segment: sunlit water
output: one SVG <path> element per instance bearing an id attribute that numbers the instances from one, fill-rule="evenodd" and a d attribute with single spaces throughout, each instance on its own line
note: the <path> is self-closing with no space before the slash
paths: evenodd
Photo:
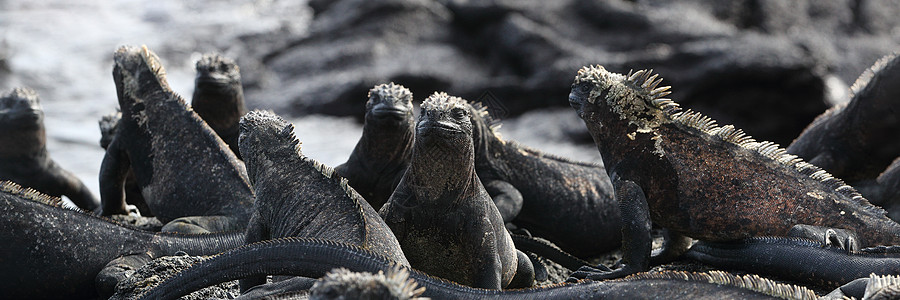
<path id="1" fill-rule="evenodd" d="M 100 137 L 97 120 L 118 107 L 111 75 L 113 51 L 120 45 L 146 45 L 160 55 L 168 74 L 168 81 L 176 92 L 189 97 L 193 90 L 194 63 L 204 51 L 218 51 L 228 54 L 237 36 L 280 29 L 303 33 L 311 20 L 313 14 L 303 1 L 177 1 L 173 0 L 137 1 L 0 0 L 0 58 L 6 57 L 12 73 L 8 76 L 0 75 L 0 87 L 4 92 L 15 86 L 28 86 L 38 91 L 45 111 L 49 153 L 60 165 L 76 174 L 94 193 L 98 193 L 98 173 L 104 153 L 98 142 Z M 303 142 L 303 153 L 333 166 L 345 161 L 361 133 L 361 126 L 352 119 L 321 116 L 292 118 L 297 135 Z M 599 156 L 590 146 L 574 145 L 537 123 L 560 118 L 577 118 L 573 112 L 563 110 L 541 116 L 533 114 L 507 122 L 502 129 L 504 136 L 547 151 L 584 160 L 599 161 Z M 246 99 L 252 107 L 254 99 Z"/>

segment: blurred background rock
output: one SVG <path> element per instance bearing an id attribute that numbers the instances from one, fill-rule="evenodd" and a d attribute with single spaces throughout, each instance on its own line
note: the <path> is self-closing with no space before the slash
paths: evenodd
<path id="1" fill-rule="evenodd" d="M 582 65 L 601 64 L 618 73 L 651 67 L 665 79 L 664 84 L 673 86 L 672 99 L 717 119 L 720 124 L 733 124 L 759 139 L 771 140 L 786 146 L 814 117 L 832 105 L 849 99 L 847 87 L 879 57 L 900 49 L 900 2 L 888 0 L 744 0 L 630 1 L 616 0 L 506 1 L 350 0 L 270 1 L 260 0 L 190 1 L 135 1 L 0 0 L 0 89 L 26 85 L 38 90 L 45 110 L 49 151 L 59 164 L 77 174 L 97 193 L 97 174 L 102 156 L 96 120 L 118 107 L 111 78 L 112 53 L 120 44 L 147 45 L 161 56 L 174 90 L 189 97 L 193 88 L 193 64 L 203 52 L 218 51 L 236 59 L 241 68 L 247 103 L 251 108 L 271 109 L 293 120 L 306 154 L 333 166 L 345 161 L 360 135 L 366 91 L 375 84 L 393 81 L 412 89 L 417 103 L 436 90 L 488 103 L 504 122 L 504 136 L 550 152 L 585 160 L 600 160 L 583 125 L 567 104 L 567 92 L 576 72 Z"/>

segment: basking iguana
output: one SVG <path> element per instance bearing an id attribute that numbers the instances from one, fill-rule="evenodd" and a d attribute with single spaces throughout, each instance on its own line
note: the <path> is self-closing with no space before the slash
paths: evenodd
<path id="1" fill-rule="evenodd" d="M 412 267 L 427 273 L 465 285 L 491 289 L 528 286 L 532 285 L 534 278 L 533 266 L 527 256 L 516 249 L 500 215 L 475 172 L 474 158 L 473 131 L 470 112 L 464 100 L 441 93 L 435 93 L 423 102 L 420 116 L 416 126 L 416 135 L 411 159 L 408 167 L 391 197 L 379 212 L 396 236 Z"/>
<path id="2" fill-rule="evenodd" d="M 476 172 L 506 221 L 527 229 L 534 235 L 548 239 L 563 249 L 577 256 L 588 257 L 617 248 L 620 242 L 621 218 L 605 169 L 601 165 L 578 162 L 544 153 L 511 141 L 503 140 L 494 130 L 496 126 L 486 108 L 478 103 L 468 107 L 472 117 Z"/>
<path id="3" fill-rule="evenodd" d="M 335 167 L 335 171 L 341 176 L 347 179 L 352 187 L 360 193 L 369 203 L 376 210 L 380 209 L 388 199 L 405 171 L 410 159 L 415 132 L 411 92 L 401 85 L 391 83 L 378 85 L 369 90 L 362 136 L 350 156 L 347 162 Z"/>
<path id="4" fill-rule="evenodd" d="M 124 187 L 124 196 L 127 204 L 126 206 L 130 213 L 131 207 L 127 206 L 132 205 L 139 213 L 143 217 L 153 217 L 152 212 L 145 202 L 140 188 L 137 183 L 133 172 L 129 169 L 125 176 Z M 102 116 L 98 123 L 101 134 L 100 145 L 106 152 L 116 134 L 117 129 L 122 116 L 120 111 L 119 111 Z"/>
<path id="5" fill-rule="evenodd" d="M 409 265 L 400 246 L 390 229 L 365 200 L 352 188 L 348 186 L 347 180 L 337 176 L 332 168 L 302 155 L 291 124 L 270 112 L 252 111 L 240 120 L 240 145 L 257 199 L 246 233 L 246 244 L 281 237 L 305 237 L 325 239 L 355 245 L 384 255 L 403 265 Z M 266 282 L 263 276 L 241 282 L 242 290 Z"/>
<path id="6" fill-rule="evenodd" d="M 692 246 L 685 254 L 686 257 L 717 267 L 735 269 L 762 275 L 772 275 L 793 281 L 833 288 L 840 286 L 858 278 L 866 277 L 870 274 L 885 275 L 900 275 L 900 246 L 882 246 L 850 251 L 805 238 L 787 237 L 757 237 L 733 242 L 711 242 L 701 241 Z"/>
<path id="7" fill-rule="evenodd" d="M 239 230 L 246 226 L 254 198 L 242 164 L 204 121 L 191 110 L 182 98 L 171 90 L 165 78 L 165 72 L 157 56 L 145 47 L 140 48 L 124 46 L 116 51 L 113 73 L 122 114 L 115 136 L 109 145 L 100 169 L 100 184 L 103 215 L 120 214 L 125 213 L 125 202 L 123 198 L 123 183 L 129 170 L 133 172 L 144 199 L 154 216 L 166 224 L 163 231 L 198 232 Z"/>
<path id="8" fill-rule="evenodd" d="M 849 102 L 831 108 L 815 119 L 787 149 L 787 153 L 801 157 L 836 176 L 855 184 L 860 181 L 873 179 L 893 161 L 896 157 L 900 156 L 900 139 L 896 139 L 900 126 L 900 58 L 895 53 L 881 58 L 858 78 L 851 88 L 852 97 Z"/>
<path id="9" fill-rule="evenodd" d="M 402 267 L 417 284 L 425 289 L 421 296 L 436 299 L 696 299 L 816 299 L 815 292 L 803 287 L 779 283 L 753 275 L 738 276 L 723 272 L 694 273 L 675 271 L 636 274 L 623 279 L 603 281 L 583 281 L 572 284 L 562 284 L 526 289 L 501 290 L 472 288 L 431 276 L 423 272 Z M 321 240 L 293 238 L 276 239 L 239 247 L 202 261 L 169 278 L 135 298 L 140 299 L 173 299 L 204 287 L 222 282 L 259 274 L 277 274 L 312 277 L 322 277 L 335 268 L 344 268 L 357 272 L 389 272 L 396 268 L 396 262 L 379 254 L 358 247 Z"/>
<path id="10" fill-rule="evenodd" d="M 46 134 L 43 120 L 44 116 L 37 93 L 30 88 L 16 88 L 8 93 L 0 96 L 0 180 L 8 180 L 55 197 L 65 196 L 80 208 L 90 211 L 96 210 L 100 204 L 98 200 L 82 182 L 73 174 L 63 169 L 51 159 L 46 147 Z"/>
<path id="11" fill-rule="evenodd" d="M 664 254 L 678 253 L 686 248 L 685 236 L 706 241 L 726 241 L 758 236 L 783 236 L 797 224 L 854 230 L 862 247 L 900 243 L 900 225 L 886 217 L 883 210 L 872 205 L 851 187 L 838 179 L 769 142 L 757 142 L 732 125 L 717 126 L 713 120 L 699 113 L 681 109 L 677 103 L 662 97 L 668 94 L 669 87 L 657 87 L 663 79 L 644 70 L 622 75 L 609 72 L 599 66 L 583 67 L 575 78 L 568 101 L 584 121 L 597 145 L 613 184 L 623 217 L 623 267 L 611 272 L 589 269 L 574 273 L 574 277 L 605 278 L 621 276 L 649 269 L 651 220 L 675 235 L 672 241 L 685 248 L 666 247 Z"/>
<path id="12" fill-rule="evenodd" d="M 212 255 L 241 245 L 243 237 L 242 233 L 226 233 L 190 235 L 141 231 L 77 209 L 64 207 L 60 199 L 42 194 L 29 188 L 23 188 L 13 182 L 3 181 L 0 186 L 0 263 L 4 266 L 0 270 L 0 298 L 15 299 L 94 299 L 98 297 L 95 278 L 110 261 L 125 255 L 140 255 L 150 258 L 174 254 L 180 250 L 193 255 Z"/>
<path id="13" fill-rule="evenodd" d="M 247 111 L 244 100 L 239 68 L 233 60 L 216 53 L 209 53 L 202 56 L 195 66 L 196 72 L 195 85 L 191 105 L 194 111 L 204 120 L 229 147 L 236 156 L 241 160 L 241 155 L 238 150 L 239 120 Z"/>

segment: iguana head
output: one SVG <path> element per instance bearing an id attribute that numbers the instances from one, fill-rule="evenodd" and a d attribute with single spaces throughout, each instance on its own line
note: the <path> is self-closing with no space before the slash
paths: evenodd
<path id="1" fill-rule="evenodd" d="M 399 300 L 414 299 L 421 299 L 417 297 L 424 292 L 425 288 L 418 286 L 415 280 L 410 279 L 407 270 L 396 267 L 385 274 L 380 271 L 376 274 L 365 272 L 352 272 L 344 268 L 338 268 L 331 271 L 317 281 L 310 290 L 310 299 L 324 300 L 329 299 L 395 299 Z"/>
<path id="2" fill-rule="evenodd" d="M 293 125 L 272 112 L 258 110 L 254 110 L 242 117 L 240 121 L 239 150 L 245 161 L 251 184 L 255 182 L 258 172 L 264 166 L 275 163 L 275 158 L 281 156 L 286 157 L 300 155 L 300 143 L 293 133 Z"/>
<path id="3" fill-rule="evenodd" d="M 578 71 L 569 96 L 570 105 L 576 110 L 581 118 L 594 122 L 602 122 L 610 120 L 599 120 L 598 116 L 605 112 L 612 112 L 621 120 L 637 126 L 638 130 L 649 131 L 668 121 L 667 114 L 673 113 L 678 109 L 678 105 L 669 99 L 661 97 L 670 94 L 668 86 L 658 87 L 662 80 L 656 75 L 650 75 L 652 71 L 642 70 L 625 75 L 609 72 L 600 66 L 587 66 Z"/>
<path id="4" fill-rule="evenodd" d="M 32 89 L 19 87 L 0 97 L 0 126 L 7 128 L 37 128 L 42 126 L 43 122 L 43 113 L 37 93 Z"/>
<path id="5" fill-rule="evenodd" d="M 106 149 L 111 142 L 116 132 L 122 114 L 118 111 L 102 116 L 98 123 L 101 133 L 100 144 L 102 148 Z"/>
<path id="6" fill-rule="evenodd" d="M 165 76 L 166 72 L 157 56 L 145 46 L 140 47 L 122 46 L 114 53 L 114 62 L 113 75 L 117 91 L 118 100 L 122 113 L 136 119 L 142 125 L 146 119 L 145 112 L 147 100 L 163 100 L 171 98 L 167 93 L 172 93 Z"/>
<path id="7" fill-rule="evenodd" d="M 195 81 L 198 86 L 203 85 L 211 85 L 228 87 L 235 83 L 241 83 L 240 70 L 236 63 L 231 59 L 217 53 L 206 53 L 195 63 L 196 75 Z"/>
<path id="8" fill-rule="evenodd" d="M 403 124 L 412 122 L 413 115 L 412 112 L 412 94 L 408 89 L 401 85 L 391 83 L 387 84 L 381 84 L 374 87 L 368 92 L 368 100 L 366 103 L 366 122 L 392 123 Z"/>
<path id="9" fill-rule="evenodd" d="M 471 147 L 472 143 L 472 132 L 473 128 L 468 104 L 462 98 L 451 96 L 442 92 L 436 92 L 424 101 L 421 106 L 422 110 L 417 125 L 417 140 L 421 137 L 423 143 L 433 143 L 442 144 L 449 149 L 457 149 L 467 144 Z"/>

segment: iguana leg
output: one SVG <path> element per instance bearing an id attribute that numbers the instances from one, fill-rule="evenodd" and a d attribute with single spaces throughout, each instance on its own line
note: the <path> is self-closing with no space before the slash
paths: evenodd
<path id="1" fill-rule="evenodd" d="M 533 286 L 535 281 L 535 266 L 529 257 L 523 252 L 519 250 L 516 250 L 517 260 L 517 267 L 516 272 L 511 282 L 507 286 L 506 288 L 525 288 Z"/>
<path id="2" fill-rule="evenodd" d="M 509 223 L 518 215 L 522 208 L 523 202 L 523 198 L 520 192 L 512 185 L 506 181 L 496 180 L 492 180 L 483 184 L 486 191 L 488 192 L 499 211 L 504 222 L 505 223 Z"/>
<path id="3" fill-rule="evenodd" d="M 258 214 L 252 215 L 246 230 L 245 239 L 245 245 L 269 239 L 270 238 L 270 234 L 263 223 L 259 219 Z M 245 292 L 249 289 L 256 286 L 261 285 L 266 283 L 266 276 L 254 276 L 239 280 L 239 284 L 241 293 Z"/>
<path id="4" fill-rule="evenodd" d="M 614 270 L 610 270 L 601 264 L 596 267 L 582 267 L 571 275 L 569 279 L 586 279 L 597 280 L 615 278 L 649 270 L 650 255 L 652 250 L 651 227 L 651 222 L 648 205 L 644 193 L 640 187 L 632 181 L 615 178 L 613 183 L 617 200 L 620 206 L 623 221 L 622 234 L 623 238 L 622 247 L 623 255 L 621 268 Z"/>
<path id="5" fill-rule="evenodd" d="M 686 252 L 691 247 L 692 239 L 683 235 L 671 231 L 667 229 L 664 229 L 664 242 L 660 251 L 652 251 L 650 259 L 650 265 L 659 265 L 671 262 Z"/>
<path id="6" fill-rule="evenodd" d="M 183 217 L 175 219 L 164 225 L 161 231 L 166 232 L 172 232 L 188 234 L 197 234 L 215 232 L 237 231 L 242 229 L 240 224 L 236 224 L 237 222 L 234 217 L 224 216 L 191 216 L 189 217 Z"/>
<path id="7" fill-rule="evenodd" d="M 69 198 L 76 206 L 87 211 L 99 213 L 100 207 L 100 202 L 80 180 L 72 173 L 59 167 L 54 163 L 54 171 L 58 177 L 57 182 L 63 182 L 64 184 L 62 194 Z"/>
<path id="8" fill-rule="evenodd" d="M 115 286 L 121 281 L 131 276 L 130 273 L 144 265 L 153 259 L 148 253 L 140 253 L 138 254 L 126 255 L 115 259 L 111 261 L 99 272 L 95 278 L 95 284 L 99 295 L 103 298 L 107 298 L 113 295 L 115 291 Z"/>
<path id="9" fill-rule="evenodd" d="M 846 251 L 851 252 L 859 250 L 858 238 L 856 236 L 855 232 L 849 230 L 843 229 L 809 225 L 803 224 L 797 224 L 790 229 L 787 236 L 806 238 L 818 241 L 822 241 L 824 244 L 846 250 Z"/>
<path id="10" fill-rule="evenodd" d="M 128 171 L 130 167 L 130 162 L 127 155 L 118 139 L 114 139 L 109 145 L 101 164 L 99 180 L 101 199 L 101 215 L 106 216 L 116 214 L 127 214 L 125 199 L 124 188 L 125 175 Z"/>
<path id="11" fill-rule="evenodd" d="M 317 280 L 316 278 L 298 277 L 294 277 L 286 280 L 259 285 L 252 288 L 243 293 L 234 300 L 245 299 L 262 299 L 267 296 L 271 296 L 296 291 L 309 290 Z"/>

